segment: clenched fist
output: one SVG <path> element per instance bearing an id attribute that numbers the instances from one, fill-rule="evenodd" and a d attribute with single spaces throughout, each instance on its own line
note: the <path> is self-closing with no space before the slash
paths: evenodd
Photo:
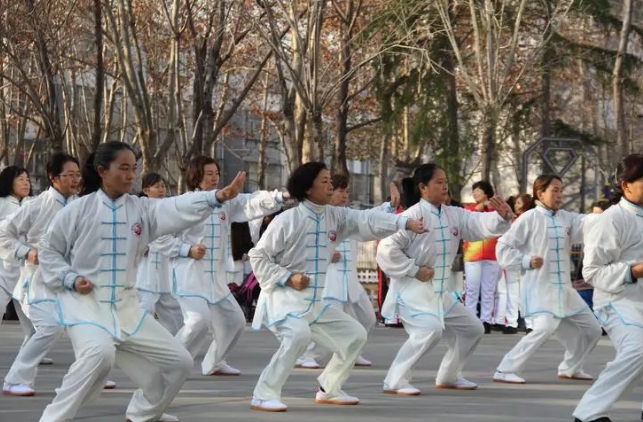
<path id="1" fill-rule="evenodd" d="M 38 265 L 39 263 L 38 256 L 38 252 L 36 249 L 32 249 L 28 252 L 27 257 L 27 261 L 31 263 L 31 264 Z"/>
<path id="2" fill-rule="evenodd" d="M 83 277 L 79 277 L 75 280 L 74 287 L 75 285 L 75 290 L 82 295 L 86 295 L 90 293 L 93 290 L 94 286 L 89 280 Z"/>
<path id="3" fill-rule="evenodd" d="M 195 244 L 197 245 L 192 245 L 189 252 L 189 257 L 193 259 L 198 260 L 202 259 L 205 255 L 207 250 L 206 246 L 202 244 Z"/>
<path id="4" fill-rule="evenodd" d="M 530 263 L 530 267 L 533 269 L 538 269 L 542 267 L 543 263 L 543 258 L 538 256 L 534 256 L 533 258 L 532 256 Z"/>
<path id="5" fill-rule="evenodd" d="M 302 291 L 308 287 L 310 280 L 310 278 L 304 274 L 300 273 L 296 273 L 291 276 L 286 285 L 293 288 L 298 291 Z"/>
<path id="6" fill-rule="evenodd" d="M 419 270 L 415 277 L 417 279 L 423 282 L 426 282 L 432 280 L 434 276 L 435 272 L 433 268 L 425 266 L 421 266 Z"/>
<path id="7" fill-rule="evenodd" d="M 336 263 L 340 261 L 342 256 L 341 257 L 341 253 L 337 252 L 334 252 L 332 257 L 331 260 L 332 263 Z"/>

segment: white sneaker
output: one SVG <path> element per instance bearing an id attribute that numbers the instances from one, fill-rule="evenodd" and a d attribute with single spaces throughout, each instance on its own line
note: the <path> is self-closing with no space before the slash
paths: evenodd
<path id="1" fill-rule="evenodd" d="M 372 362 L 366 359 L 362 356 L 361 355 L 356 359 L 355 366 L 361 366 L 368 367 L 372 366 Z"/>
<path id="2" fill-rule="evenodd" d="M 311 369 L 320 369 L 321 367 L 316 361 L 316 360 L 311 358 L 309 359 L 299 360 L 296 365 L 296 368 Z"/>
<path id="3" fill-rule="evenodd" d="M 163 413 L 161 416 L 157 421 L 158 422 L 179 422 L 179 421 L 178 417 L 168 414 Z M 132 422 L 131 419 L 127 418 L 126 421 L 128 422 Z"/>
<path id="4" fill-rule="evenodd" d="M 441 389 L 447 389 L 468 390 L 474 390 L 478 388 L 478 385 L 465 379 L 466 378 L 459 376 L 455 382 L 442 383 L 436 382 L 436 388 Z"/>
<path id="5" fill-rule="evenodd" d="M 40 361 L 39 365 L 51 365 L 53 364 L 53 360 L 49 358 L 44 358 Z"/>
<path id="6" fill-rule="evenodd" d="M 3 393 L 4 395 L 20 397 L 30 397 L 35 395 L 35 390 L 29 386 L 25 385 L 17 384 L 9 384 L 5 382 L 3 386 Z"/>
<path id="7" fill-rule="evenodd" d="M 218 376 L 239 376 L 241 373 L 241 371 L 237 369 L 232 367 L 226 363 L 224 363 L 224 365 L 218 370 L 211 375 Z"/>
<path id="8" fill-rule="evenodd" d="M 525 384 L 526 382 L 524 379 L 515 374 L 511 373 L 504 373 L 497 371 L 494 373 L 493 380 L 495 382 L 501 383 L 518 384 Z"/>
<path id="9" fill-rule="evenodd" d="M 116 387 L 116 383 L 113 381 L 107 380 L 104 385 L 104 389 L 115 389 Z"/>
<path id="10" fill-rule="evenodd" d="M 287 406 L 279 400 L 275 399 L 269 400 L 262 400 L 257 398 L 253 398 L 251 402 L 251 409 L 260 411 L 273 412 L 283 412 L 287 411 Z"/>
<path id="11" fill-rule="evenodd" d="M 418 389 L 409 384 L 406 384 L 401 387 L 396 389 L 392 389 L 385 385 L 383 389 L 384 394 L 389 394 L 405 396 L 417 396 L 421 395 L 421 390 Z"/>
<path id="12" fill-rule="evenodd" d="M 594 379 L 591 375 L 587 373 L 582 370 L 581 370 L 570 376 L 560 373 L 558 373 L 558 378 L 561 379 L 575 380 L 586 381 L 591 381 Z"/>
<path id="13" fill-rule="evenodd" d="M 359 404 L 359 399 L 355 397 L 351 396 L 340 390 L 336 393 L 330 393 L 319 390 L 316 394 L 315 402 L 319 404 L 349 405 L 355 405 Z"/>

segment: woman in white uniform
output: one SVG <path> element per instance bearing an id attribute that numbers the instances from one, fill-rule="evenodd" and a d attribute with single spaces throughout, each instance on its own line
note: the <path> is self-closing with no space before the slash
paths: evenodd
<path id="1" fill-rule="evenodd" d="M 326 283 L 323 295 L 325 300 L 341 309 L 361 323 L 368 333 L 373 329 L 377 321 L 373 305 L 366 291 L 358 279 L 357 265 L 358 261 L 358 242 L 353 239 L 344 239 L 338 247 L 333 256 L 326 275 Z M 343 174 L 332 175 L 333 195 L 330 202 L 331 206 L 347 207 L 349 199 L 349 178 Z M 309 369 L 316 369 L 320 368 L 318 361 L 328 354 L 327 350 L 312 341 L 305 353 L 297 360 L 297 367 Z M 400 203 L 400 194 L 395 184 L 391 182 L 391 201 L 378 206 L 378 210 L 392 214 Z M 369 366 L 373 364 L 360 354 L 355 362 L 356 366 Z"/>
<path id="2" fill-rule="evenodd" d="M 245 316 L 240 306 L 232 295 L 227 284 L 228 254 L 231 222 L 242 222 L 264 217 L 279 210 L 285 200 L 289 198 L 287 193 L 263 191 L 258 191 L 252 194 L 242 194 L 212 212 L 208 219 L 200 222 L 177 235 L 186 248 L 193 248 L 199 255 L 188 257 L 182 252 L 179 257 L 173 260 L 175 294 L 183 312 L 184 326 L 176 336 L 195 358 L 207 340 L 207 332 L 211 332 L 214 338 L 205 355 L 201 366 L 203 375 L 214 375 L 235 376 L 240 374 L 239 370 L 227 364 L 226 359 L 238 341 L 246 325 Z M 188 189 L 192 191 L 211 191 L 217 188 L 220 175 L 218 164 L 210 157 L 200 156 L 191 160 L 188 166 L 186 180 Z"/>
<path id="3" fill-rule="evenodd" d="M 149 243 L 161 236 L 181 231 L 208 218 L 213 210 L 238 194 L 245 181 L 245 173 L 240 173 L 229 187 L 222 190 L 182 195 L 177 197 L 154 200 L 130 195 L 136 176 L 136 157 L 130 146 L 120 142 L 101 143 L 86 165 L 83 174 L 83 196 L 72 202 L 57 214 L 41 241 L 39 253 L 41 275 L 46 286 L 57 293 L 62 323 L 66 326 L 76 358 L 51 404 L 45 410 L 39 422 L 71 421 L 80 407 L 98 398 L 105 380 L 115 363 L 141 388 L 134 393 L 125 417 L 131 422 L 178 421 L 176 417 L 163 413 L 179 391 L 193 367 L 193 359 L 187 350 L 161 325 L 139 307 L 135 288 L 137 268 Z"/>
<path id="4" fill-rule="evenodd" d="M 609 362 L 596 381 L 585 393 L 573 414 L 577 422 L 610 422 L 609 411 L 620 398 L 637 385 L 643 372 L 643 291 L 638 282 L 643 279 L 643 154 L 631 154 L 622 160 L 617 169 L 616 191 L 617 195 L 613 200 L 618 204 L 608 209 L 592 222 L 586 233 L 583 266 L 583 279 L 594 287 L 593 303 L 594 311 L 606 330 L 616 350 L 614 361 Z"/>
<path id="5" fill-rule="evenodd" d="M 170 262 L 170 258 L 178 256 L 181 250 L 189 252 L 189 248 L 182 248 L 182 242 L 173 235 L 164 235 L 148 245 L 148 250 L 138 268 L 136 285 L 140 300 L 139 305 L 150 314 L 156 316 L 161 324 L 174 336 L 179 331 L 183 324 L 183 316 L 179 305 L 172 293 L 172 286 Z M 159 173 L 148 173 L 142 177 L 142 192 L 138 195 L 154 199 L 165 198 L 167 190 L 165 181 Z"/>
<path id="6" fill-rule="evenodd" d="M 253 328 L 258 329 L 263 324 L 273 332 L 281 344 L 271 361 L 261 374 L 253 394 L 251 408 L 259 411 L 282 412 L 288 408 L 281 400 L 282 389 L 300 356 L 312 340 L 335 353 L 323 372 L 318 378 L 320 386 L 315 398 L 317 404 L 354 405 L 359 403 L 359 399 L 348 395 L 340 389 L 349 376 L 354 364 L 366 341 L 367 333 L 361 324 L 338 308 L 330 305 L 322 296 L 329 263 L 336 248 L 346 237 L 365 241 L 374 240 L 404 229 L 420 232 L 424 230 L 422 221 L 372 210 L 360 211 L 328 205 L 333 193 L 330 174 L 323 162 L 309 162 L 296 169 L 290 176 L 287 189 L 300 205 L 285 211 L 272 221 L 255 247 L 249 253 L 252 267 L 261 287 L 261 291 L 253 322 Z"/>
<path id="7" fill-rule="evenodd" d="M 533 331 L 521 339 L 515 347 L 507 353 L 498 367 L 493 378 L 495 382 L 522 384 L 526 382 L 520 375 L 529 359 L 553 335 L 566 349 L 563 362 L 558 366 L 558 378 L 589 381 L 594 378 L 583 370 L 583 364 L 588 354 L 593 350 L 601 335 L 600 327 L 588 306 L 573 288 L 571 283 L 570 256 L 571 245 L 582 242 L 584 215 L 561 210 L 563 185 L 560 177 L 552 175 L 541 175 L 535 181 L 533 187 L 533 197 L 537 199 L 535 208 L 524 213 L 499 240 L 497 247 L 497 258 L 501 266 L 509 271 L 525 270 L 522 286 L 523 302 L 525 306 L 525 316 L 532 317 Z"/>
<path id="8" fill-rule="evenodd" d="M 450 290 L 452 284 L 451 269 L 461 239 L 476 241 L 499 236 L 509 229 L 512 213 L 505 201 L 493 196 L 488 203 L 497 211 L 485 213 L 471 212 L 458 207 L 443 205 L 448 197 L 448 183 L 445 171 L 435 164 L 429 163 L 417 167 L 412 179 L 405 179 L 402 186 L 409 208 L 401 214 L 414 219 L 423 219 L 428 231 L 419 235 L 403 232 L 399 232 L 381 241 L 377 251 L 377 262 L 384 272 L 391 277 L 391 284 L 381 311 L 384 318 L 398 314 L 409 337 L 399 350 L 385 378 L 383 389 L 385 393 L 407 396 L 418 395 L 422 392 L 411 384 L 412 370 L 418 360 L 438 344 L 442 337 L 446 340 L 448 349 L 436 376 L 436 388 L 467 390 L 477 389 L 477 385 L 462 376 L 461 371 L 483 335 L 484 329 L 479 319 L 468 311 Z"/>

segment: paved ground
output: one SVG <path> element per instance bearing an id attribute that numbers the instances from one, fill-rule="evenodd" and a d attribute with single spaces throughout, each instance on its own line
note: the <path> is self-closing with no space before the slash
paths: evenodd
<path id="1" fill-rule="evenodd" d="M 253 332 L 248 329 L 229 362 L 244 371 L 241 377 L 203 377 L 196 369 L 174 402 L 170 413 L 179 416 L 183 422 L 227 421 L 280 421 L 315 422 L 338 421 L 387 422 L 395 420 L 418 421 L 476 422 L 527 421 L 571 421 L 571 412 L 587 387 L 586 383 L 557 380 L 556 368 L 562 356 L 562 348 L 552 340 L 537 354 L 524 375 L 529 383 L 521 387 L 491 383 L 492 372 L 504 353 L 518 340 L 519 335 L 494 334 L 485 336 L 464 375 L 481 386 L 477 391 L 466 392 L 439 390 L 433 388 L 435 373 L 445 348 L 441 345 L 421 361 L 415 377 L 414 385 L 424 390 L 425 395 L 409 398 L 385 395 L 381 391 L 384 374 L 405 336 L 403 330 L 380 327 L 374 330 L 364 354 L 376 364 L 371 369 L 356 369 L 344 389 L 362 400 L 361 405 L 344 407 L 315 405 L 312 400 L 316 386 L 316 371 L 296 369 L 285 387 L 283 400 L 290 406 L 286 414 L 270 414 L 249 410 L 249 397 L 260 372 L 276 348 L 277 342 L 269 332 Z M 49 356 L 55 360 L 54 366 L 41 367 L 37 384 L 37 396 L 30 398 L 16 398 L 0 396 L 0 422 L 38 421 L 41 412 L 53 397 L 53 393 L 74 358 L 69 342 L 64 339 Z M 134 386 L 124 373 L 115 368 L 111 378 L 118 383 L 118 389 L 105 392 L 95 404 L 82 410 L 75 420 L 97 422 L 123 422 L 125 409 Z M 6 373 L 21 341 L 20 326 L 5 322 L 0 328 L 0 376 Z M 638 387 L 619 404 L 613 415 L 615 421 L 639 421 L 643 391 Z M 613 356 L 613 348 L 605 336 L 590 357 L 585 369 L 596 375 Z"/>

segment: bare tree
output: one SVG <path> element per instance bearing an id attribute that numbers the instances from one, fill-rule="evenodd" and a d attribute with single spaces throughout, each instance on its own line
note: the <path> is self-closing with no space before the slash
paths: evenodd
<path id="1" fill-rule="evenodd" d="M 612 80 L 612 85 L 614 108 L 614 112 L 616 120 L 616 133 L 618 146 L 620 150 L 620 155 L 624 157 L 630 152 L 628 135 L 626 125 L 623 88 L 624 83 L 623 68 L 624 57 L 627 53 L 632 16 L 633 11 L 632 4 L 632 0 L 623 0 L 622 7 L 622 25 L 617 53 L 614 66 Z"/>

